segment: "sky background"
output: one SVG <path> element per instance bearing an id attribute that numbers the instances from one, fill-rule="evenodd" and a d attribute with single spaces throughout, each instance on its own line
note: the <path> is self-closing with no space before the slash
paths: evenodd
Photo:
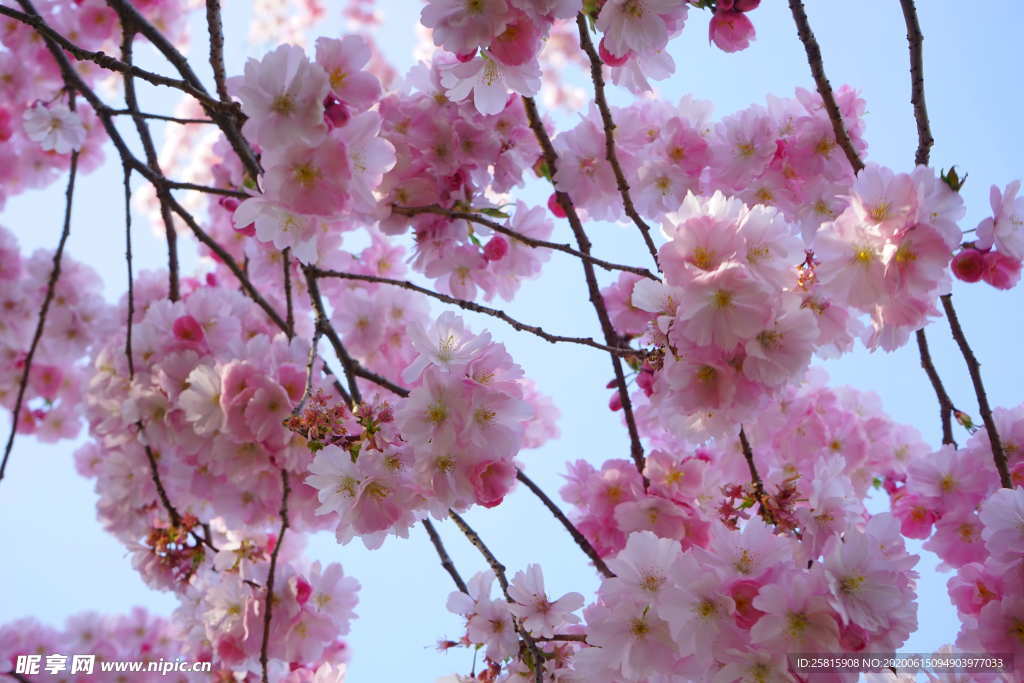
<path id="1" fill-rule="evenodd" d="M 85 610 L 119 613 L 139 604 L 166 616 L 177 606 L 173 596 L 149 591 L 131 568 L 123 547 L 98 527 L 92 483 L 74 473 L 72 454 L 80 442 L 43 445 L 21 437 L 0 490 L 0 545 L 7 561 L 0 563 L 0 623 L 30 615 L 59 627 L 66 615 Z M 925 76 L 935 146 L 931 157 L 936 168 L 954 165 L 971 176 L 962 192 L 968 206 L 965 230 L 989 214 L 988 189 L 1020 177 L 1024 140 L 1020 127 L 1019 34 L 1024 18 L 1022 3 L 1011 0 L 985 2 L 982 12 L 952 0 L 919 2 L 925 42 Z M 310 537 L 309 556 L 339 563 L 364 585 L 351 635 L 350 682 L 431 681 L 444 674 L 469 671 L 472 655 L 460 649 L 442 655 L 433 649 L 438 639 L 460 635 L 460 620 L 443 609 L 452 585 L 421 528 L 407 540 L 390 538 L 380 550 L 367 552 L 358 541 L 339 547 L 330 533 Z M 896 0 L 862 0 L 856 3 L 818 0 L 806 3 L 832 85 L 852 84 L 867 101 L 868 159 L 904 172 L 911 169 L 917 140 L 912 116 L 904 21 Z M 529 475 L 554 496 L 567 462 L 581 458 L 597 464 L 608 458 L 629 456 L 626 431 L 607 407 L 610 367 L 603 353 L 573 346 L 555 346 L 465 313 L 476 329 L 487 327 L 561 409 L 561 438 L 519 456 Z M 716 119 L 773 95 L 792 96 L 795 87 L 814 88 L 786 2 L 767 0 L 752 15 L 758 38 L 747 51 L 730 55 L 707 46 L 707 12 L 692 11 L 683 34 L 671 44 L 678 71 L 658 92 L 672 102 L 685 92 L 714 102 Z M 542 563 L 549 591 L 556 596 L 572 589 L 590 595 L 597 577 L 566 533 L 528 491 L 519 487 L 495 510 L 474 509 L 466 517 L 512 574 L 532 562 Z M 957 285 L 953 296 L 965 330 L 981 363 L 990 399 L 994 406 L 1018 405 L 1024 372 L 1016 356 L 1024 335 L 1024 289 L 1001 293 L 986 285 Z M 834 383 L 878 392 L 893 420 L 915 425 L 933 446 L 940 443 L 937 405 L 912 344 L 892 353 L 858 351 L 824 364 Z M 108 299 L 125 291 L 120 168 L 115 159 L 79 181 L 68 254 L 95 267 L 104 277 Z M 586 336 L 600 334 L 576 261 L 556 252 L 539 280 L 526 283 L 507 312 L 559 333 Z M 17 234 L 24 252 L 56 246 L 63 209 L 63 182 L 11 199 L 0 214 L 0 223 Z M 959 625 L 944 590 L 949 574 L 937 573 L 935 557 L 920 551 L 919 630 L 903 648 L 905 652 L 931 651 L 954 640 Z M 377 41 L 400 74 L 411 65 L 419 0 L 386 0 L 378 3 L 386 18 Z M 934 360 L 955 403 L 977 417 L 977 408 L 963 362 L 942 318 L 927 329 Z M 646 265 L 650 259 L 633 227 L 598 223 L 589 229 L 596 255 Z M 225 22 L 229 73 L 239 73 L 246 56 L 261 56 L 266 47 L 247 45 L 249 3 L 229 3 Z M 486 567 L 449 521 L 437 525 L 464 578 Z M 162 240 L 140 225 L 135 230 L 136 270 L 162 266 Z M 177 100 L 170 91 L 143 87 L 141 98 L 147 111 L 170 113 Z M 338 4 L 331 3 L 327 17 L 312 35 L 340 36 L 344 30 Z M 204 32 L 193 17 L 193 56 L 208 84 Z M 535 183 L 517 196 L 529 202 L 543 202 L 548 192 Z M 569 241 L 568 226 L 558 223 L 554 240 Z M 152 65 L 159 65 L 148 48 L 139 51 Z M 187 255 L 183 271 L 195 266 L 195 255 Z M 627 102 L 627 94 L 617 91 L 612 101 Z"/>

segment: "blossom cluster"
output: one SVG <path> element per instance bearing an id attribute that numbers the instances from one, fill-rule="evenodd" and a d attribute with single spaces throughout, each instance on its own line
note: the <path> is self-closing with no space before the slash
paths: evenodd
<path id="1" fill-rule="evenodd" d="M 45 329 L 33 356 L 16 428 L 18 433 L 34 435 L 45 443 L 76 437 L 82 427 L 80 405 L 87 390 L 87 370 L 82 360 L 105 339 L 113 323 L 108 317 L 108 307 L 102 299 L 100 278 L 92 268 L 69 258 L 63 258 L 61 277 L 55 283 Z M 38 322 L 38 313 L 45 299 L 53 265 L 53 254 L 41 249 L 26 257 L 21 255 L 15 236 L 0 226 L 0 405 L 13 413 Z"/>
<path id="2" fill-rule="evenodd" d="M 1020 281 L 1021 263 L 1024 258 L 1024 196 L 1017 197 L 1020 187 L 1020 181 L 1013 181 L 1002 192 L 995 185 L 990 188 L 990 200 L 993 216 L 983 219 L 976 228 L 976 240 L 962 245 L 961 251 L 957 253 L 952 262 L 953 273 L 961 280 L 967 282 L 977 282 L 981 280 L 999 289 L 1010 289 Z"/>
<path id="3" fill-rule="evenodd" d="M 444 313 L 428 327 L 415 326 L 410 329 L 410 344 L 419 353 L 401 376 L 411 388 L 409 396 L 398 403 L 393 413 L 387 408 L 359 416 L 364 428 L 363 439 L 346 445 L 328 445 L 316 453 L 307 482 L 317 490 L 322 512 L 338 512 L 337 538 L 343 544 L 358 535 L 369 548 L 378 547 L 389 532 L 406 537 L 408 529 L 427 512 L 441 519 L 452 509 L 462 511 L 475 504 L 493 508 L 501 502 L 516 480 L 516 456 L 522 448 L 538 445 L 548 434 L 529 439 L 527 429 L 531 422 L 547 423 L 552 417 L 537 414 L 545 405 L 528 392 L 522 373 L 502 345 L 491 341 L 489 333 L 472 334 L 455 314 Z"/>
<path id="4" fill-rule="evenodd" d="M 394 164 L 393 147 L 379 136 L 381 117 L 372 107 L 380 97 L 381 87 L 377 78 L 364 69 L 371 56 L 369 42 L 355 35 L 339 39 L 322 37 L 317 41 L 315 62 L 310 60 L 303 49 L 293 45 L 281 45 L 260 60 L 250 59 L 246 64 L 244 77 L 235 80 L 235 88 L 247 118 L 242 131 L 259 150 L 264 171 L 258 180 L 263 192 L 231 207 L 236 228 L 253 231 L 257 238 L 280 249 L 289 248 L 294 256 L 306 264 L 318 260 L 317 237 L 338 221 L 377 218 L 379 209 L 373 193 L 383 174 Z M 253 189 L 257 179 L 243 178 L 238 189 Z"/>

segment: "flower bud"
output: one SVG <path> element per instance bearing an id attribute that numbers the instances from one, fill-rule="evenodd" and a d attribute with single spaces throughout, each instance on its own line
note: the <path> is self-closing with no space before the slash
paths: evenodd
<path id="1" fill-rule="evenodd" d="M 1021 269 L 1021 262 L 998 251 L 991 251 L 983 255 L 983 268 L 982 277 L 985 282 L 998 289 L 1007 290 L 1015 286 L 1020 279 Z"/>
<path id="2" fill-rule="evenodd" d="M 486 260 L 491 262 L 500 260 L 505 256 L 508 251 L 509 246 L 507 241 L 503 237 L 496 235 L 490 239 L 483 249 L 483 254 Z"/>
<path id="3" fill-rule="evenodd" d="M 966 247 L 954 256 L 951 262 L 951 268 L 955 276 L 960 280 L 971 283 L 981 280 L 983 269 L 983 253 L 972 247 Z"/>

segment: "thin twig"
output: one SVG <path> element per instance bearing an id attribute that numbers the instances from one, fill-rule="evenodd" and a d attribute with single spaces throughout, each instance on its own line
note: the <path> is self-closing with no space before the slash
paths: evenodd
<path id="1" fill-rule="evenodd" d="M 281 253 L 283 262 L 283 276 L 286 305 L 286 328 L 285 332 L 290 340 L 294 335 L 294 311 L 291 281 L 291 269 L 290 248 L 284 248 Z"/>
<path id="2" fill-rule="evenodd" d="M 324 332 L 343 366 L 343 370 L 346 375 L 352 397 L 358 403 L 362 402 L 355 378 L 360 377 L 376 384 L 403 398 L 409 395 L 409 390 L 364 367 L 349 355 L 336 331 L 331 324 L 325 311 L 317 282 L 316 269 L 309 267 L 304 267 L 309 294 L 311 300 L 318 319 L 322 321 L 324 326 Z"/>
<path id="3" fill-rule="evenodd" d="M 0 14 L 10 17 L 31 27 L 46 39 L 55 42 L 63 50 L 77 59 L 92 62 L 105 69 L 125 74 L 130 74 L 156 85 L 170 87 L 184 92 L 207 106 L 221 106 L 217 102 L 182 80 L 163 76 L 124 63 L 102 52 L 89 51 L 71 42 L 59 32 L 50 27 L 27 0 L 17 0 L 26 11 L 24 13 L 0 4 Z"/>
<path id="4" fill-rule="evenodd" d="M 415 284 L 409 281 L 331 270 L 315 269 L 317 277 L 329 277 L 391 285 L 410 290 L 466 310 L 491 316 L 503 321 L 518 331 L 528 332 L 552 343 L 562 342 L 580 344 L 618 355 L 636 356 L 641 352 L 628 347 L 613 347 L 598 343 L 591 338 L 574 337 L 552 334 L 544 331 L 541 327 L 527 324 L 513 318 L 501 310 L 479 304 L 472 301 L 456 298 Z"/>
<path id="5" fill-rule="evenodd" d="M 586 17 L 580 12 L 577 16 L 577 24 L 581 46 L 588 56 L 590 63 L 591 78 L 594 85 L 595 99 L 602 121 L 605 139 L 606 158 L 613 171 L 626 215 L 630 218 L 640 231 L 646 245 L 656 265 L 660 268 L 657 249 L 652 238 L 650 226 L 643 220 L 636 209 L 631 196 L 630 188 L 616 153 L 614 134 L 616 126 L 605 95 L 605 86 L 602 69 L 603 63 L 590 37 Z"/>
<path id="6" fill-rule="evenodd" d="M 652 273 L 648 269 L 609 262 L 583 253 L 567 244 L 557 243 L 529 237 L 489 219 L 474 213 L 447 209 L 438 205 L 432 205 L 412 207 L 393 205 L 392 211 L 401 215 L 412 216 L 423 214 L 432 214 L 443 215 L 453 219 L 460 219 L 479 224 L 512 238 L 529 246 L 537 248 L 545 248 L 569 254 L 609 271 L 621 271 L 633 273 L 652 280 L 661 282 L 659 278 Z"/>
<path id="7" fill-rule="evenodd" d="M 310 349 L 307 360 L 306 373 L 306 380 L 303 395 L 292 411 L 293 416 L 300 415 L 312 393 L 313 377 L 314 370 L 318 354 L 318 345 L 320 337 L 322 334 L 322 328 L 318 321 L 314 329 L 314 333 L 311 340 Z M 346 393 L 342 391 L 347 404 L 351 405 L 351 400 Z"/>
<path id="8" fill-rule="evenodd" d="M 13 411 L 11 428 L 5 448 L 3 459 L 0 463 L 0 480 L 3 479 L 6 468 L 13 446 L 34 357 L 42 337 L 50 306 L 53 300 L 57 283 L 60 277 L 63 254 L 70 231 L 73 199 L 78 163 L 78 150 L 71 153 L 68 185 L 65 192 L 66 204 L 62 231 L 52 261 L 51 272 L 33 336 L 25 359 Z"/>
<path id="9" fill-rule="evenodd" d="M 449 515 L 470 542 L 482 555 L 496 577 L 507 602 L 514 602 L 508 591 L 509 585 L 504 566 L 493 554 L 478 534 L 466 523 L 464 519 L 453 510 L 449 510 Z M 543 683 L 543 658 L 532 636 L 519 623 L 513 616 L 513 621 L 520 636 L 530 652 L 534 662 L 531 668 L 535 673 L 537 683 Z"/>
<path id="10" fill-rule="evenodd" d="M 210 41 L 210 61 L 219 98 L 224 102 L 230 102 L 230 97 L 227 91 L 224 56 L 224 40 L 221 13 L 221 8 L 219 0 L 206 0 L 206 13 L 208 30 Z"/>
<path id="11" fill-rule="evenodd" d="M 168 295 L 171 301 L 177 301 L 180 296 L 179 268 L 177 248 L 177 232 L 168 203 L 160 201 L 160 211 L 164 228 L 168 265 Z M 148 165 L 155 174 L 162 175 L 154 142 L 148 124 L 144 118 L 133 113 L 132 118 L 141 141 Z M 135 34 L 129 24 L 123 22 L 122 59 L 128 65 L 133 65 L 133 43 Z M 139 108 L 134 79 L 129 73 L 124 78 L 125 99 L 129 112 L 137 112 Z"/>
<path id="12" fill-rule="evenodd" d="M 931 132 L 925 97 L 922 48 L 923 37 L 914 0 L 900 0 L 905 20 L 910 58 L 911 90 L 911 102 L 913 106 L 918 135 L 918 145 L 915 156 L 915 161 L 917 165 L 927 166 L 929 162 L 930 150 L 934 143 L 934 139 Z"/>
<path id="13" fill-rule="evenodd" d="M 591 560 L 598 571 L 606 578 L 612 578 L 616 575 L 611 571 L 589 541 L 569 519 L 553 500 L 521 470 L 517 470 L 517 479 L 525 485 L 534 493 L 571 535 L 576 543 Z"/>
<path id="14" fill-rule="evenodd" d="M 774 523 L 772 515 L 766 503 L 767 497 L 764 485 L 755 463 L 752 449 L 744 430 L 741 424 L 739 435 L 742 450 L 749 469 L 755 496 L 759 504 L 759 511 L 763 519 L 770 524 Z"/>
<path id="15" fill-rule="evenodd" d="M 979 406 L 980 413 L 989 439 L 994 462 L 999 475 L 1001 485 L 1005 488 L 1013 488 L 1012 480 L 1008 468 L 1007 460 L 991 410 L 980 372 L 980 365 L 976 358 L 961 326 L 955 309 L 951 299 L 951 294 L 947 294 L 940 297 L 954 338 L 967 365 Z"/>
<path id="16" fill-rule="evenodd" d="M 820 47 L 811 29 L 802 0 L 789 0 L 789 5 L 797 27 L 798 36 L 804 46 L 808 61 L 816 86 L 832 125 L 837 143 L 841 148 L 856 173 L 865 167 L 846 130 L 840 110 L 834 96 L 833 91 L 825 72 Z"/>
<path id="17" fill-rule="evenodd" d="M 460 592 L 468 594 L 467 586 L 457 570 L 446 549 L 440 536 L 432 523 L 429 519 L 424 518 L 420 521 L 426 530 L 435 549 L 439 557 L 441 565 L 450 576 Z"/>
<path id="18" fill-rule="evenodd" d="M 942 427 L 942 443 L 957 446 L 953 437 L 952 422 L 952 415 L 954 408 L 953 404 L 935 367 L 931 357 L 924 329 L 920 329 L 915 333 L 922 367 L 925 371 L 932 385 L 939 404 L 940 420 Z"/>
<path id="19" fill-rule="evenodd" d="M 356 376 L 354 359 L 349 355 L 340 337 L 330 324 L 319 289 L 316 272 L 312 267 L 304 267 L 308 293 L 310 300 L 313 305 L 316 318 L 316 323 L 327 337 L 338 359 L 341 363 L 348 385 L 348 392 L 351 398 L 349 407 L 354 408 L 362 403 L 362 399 Z"/>
<path id="20" fill-rule="evenodd" d="M 109 113 L 113 115 L 137 115 L 147 119 L 157 120 L 176 123 L 184 125 L 189 124 L 210 124 L 217 125 L 217 122 L 212 119 L 186 118 L 143 112 L 133 112 L 127 109 L 109 109 Z"/>
<path id="21" fill-rule="evenodd" d="M 283 490 L 279 513 L 281 521 L 280 529 L 271 556 L 266 589 L 265 608 L 263 617 L 263 631 L 260 650 L 260 660 L 263 683 L 269 683 L 268 674 L 268 654 L 270 627 L 272 618 L 274 582 L 278 557 L 286 531 L 289 527 L 288 512 L 288 500 L 290 492 L 290 488 L 288 471 L 282 467 L 280 471 Z"/>
<path id="22" fill-rule="evenodd" d="M 180 514 L 171 502 L 161 480 L 158 470 L 156 455 L 148 444 L 144 444 L 144 449 L 149 466 L 152 480 L 156 488 L 159 497 L 170 518 L 171 525 L 174 527 L 180 526 L 181 518 Z M 144 439 L 143 428 L 143 423 L 140 421 L 135 424 L 139 430 L 140 434 Z"/>
<path id="23" fill-rule="evenodd" d="M 128 289 L 127 296 L 127 309 L 125 353 L 129 370 L 129 379 L 134 379 L 135 371 L 132 344 L 134 309 L 134 279 L 131 228 L 131 196 L 130 177 L 131 171 L 130 166 L 122 160 L 125 207 L 125 229 L 127 276 Z"/>
<path id="24" fill-rule="evenodd" d="M 643 478 L 645 491 L 649 482 L 644 474 L 645 464 L 644 452 L 634 414 L 631 400 L 619 356 L 612 353 L 611 359 L 631 444 L 631 456 L 638 471 Z M 617 346 L 619 340 L 610 319 L 604 299 L 599 290 L 593 264 L 586 260 L 582 262 L 590 300 L 595 310 L 607 344 L 611 346 Z M 557 169 L 557 155 L 532 98 L 521 97 L 530 125 L 542 148 L 544 159 L 553 177 Z M 580 250 L 583 254 L 590 255 L 591 245 L 570 195 L 556 189 L 556 199 L 566 214 Z"/>

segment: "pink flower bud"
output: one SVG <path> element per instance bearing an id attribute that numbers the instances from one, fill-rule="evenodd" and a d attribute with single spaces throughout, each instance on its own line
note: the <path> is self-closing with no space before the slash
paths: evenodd
<path id="1" fill-rule="evenodd" d="M 654 376 L 652 371 L 642 370 L 638 374 L 636 380 L 638 385 L 642 390 L 646 396 L 650 397 L 653 393 Z"/>
<path id="2" fill-rule="evenodd" d="M 0 142 L 5 142 L 10 139 L 13 134 L 13 127 L 11 123 L 11 116 L 9 111 L 5 108 L 0 107 Z"/>
<path id="3" fill-rule="evenodd" d="M 484 247 L 483 252 L 485 259 L 491 262 L 501 260 L 506 254 L 509 248 L 508 243 L 503 237 L 496 235 L 490 239 Z"/>
<path id="4" fill-rule="evenodd" d="M 189 315 L 179 317 L 175 320 L 172 326 L 172 330 L 175 338 L 182 341 L 196 344 L 200 343 L 204 340 L 205 335 L 202 327 L 195 318 Z"/>
<path id="5" fill-rule="evenodd" d="M 953 257 L 951 264 L 951 268 L 955 276 L 960 280 L 971 283 L 981 280 L 983 269 L 983 253 L 972 247 L 968 247 L 963 249 Z"/>
<path id="6" fill-rule="evenodd" d="M 982 277 L 985 282 L 998 289 L 1007 290 L 1015 286 L 1020 279 L 1021 269 L 1021 262 L 998 251 L 991 251 L 983 255 L 983 270 Z"/>
<path id="7" fill-rule="evenodd" d="M 325 99 L 324 104 L 324 120 L 329 129 L 340 127 L 345 125 L 350 118 L 350 114 L 346 105 L 332 95 L 328 95 Z"/>
<path id="8" fill-rule="evenodd" d="M 472 60 L 477 54 L 477 50 L 473 50 L 473 51 L 465 53 L 457 54 L 455 55 L 457 60 L 462 63 L 466 63 Z"/>
<path id="9" fill-rule="evenodd" d="M 621 66 L 627 62 L 633 54 L 629 50 L 625 55 L 619 56 L 612 53 L 606 46 L 605 40 L 603 37 L 599 44 L 598 50 L 602 61 L 610 67 L 616 67 Z"/>
<path id="10" fill-rule="evenodd" d="M 240 202 L 236 198 L 227 196 L 223 196 L 218 199 L 218 204 L 226 210 L 233 213 L 238 206 Z"/>
<path id="11" fill-rule="evenodd" d="M 548 200 L 547 205 L 550 211 L 558 218 L 565 218 L 567 215 L 563 208 L 558 202 L 556 193 L 552 193 Z"/>
<path id="12" fill-rule="evenodd" d="M 620 392 L 615 391 L 609 401 L 609 409 L 614 412 L 622 409 L 622 400 Z"/>
<path id="13" fill-rule="evenodd" d="M 726 52 L 737 52 L 749 46 L 750 42 L 756 35 L 754 27 L 750 20 L 742 12 L 724 12 L 720 10 L 715 13 L 709 24 L 709 40 L 722 50 Z"/>
<path id="14" fill-rule="evenodd" d="M 299 605 L 305 605 L 308 601 L 312 592 L 312 585 L 302 577 L 296 577 L 295 582 L 295 597 Z"/>

